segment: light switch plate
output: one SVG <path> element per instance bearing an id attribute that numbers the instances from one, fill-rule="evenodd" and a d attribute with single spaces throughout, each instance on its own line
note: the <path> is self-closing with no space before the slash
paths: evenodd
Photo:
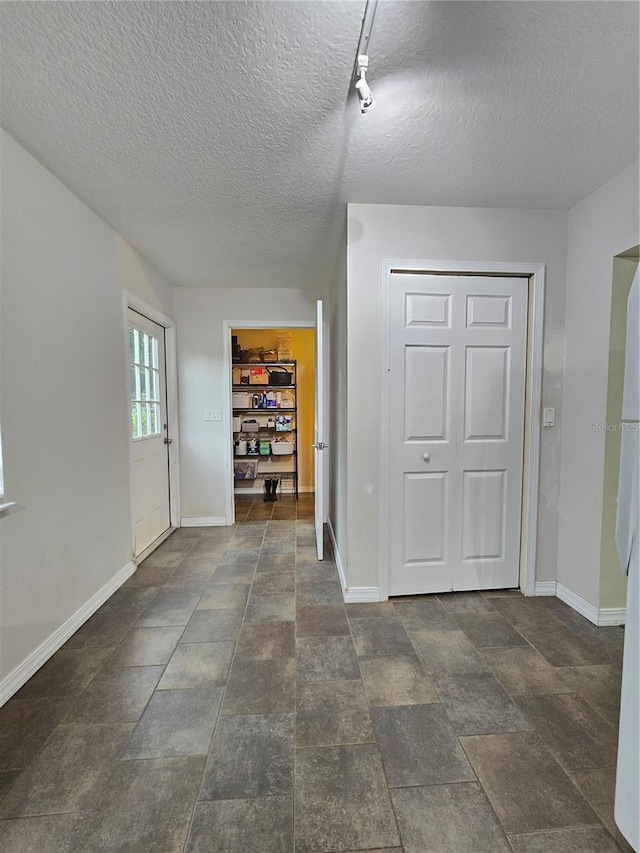
<path id="1" fill-rule="evenodd" d="M 543 427 L 551 427 L 555 426 L 555 408 L 551 407 L 543 409 Z"/>
<path id="2" fill-rule="evenodd" d="M 222 419 L 222 409 L 204 409 L 204 418 L 205 422 L 220 422 Z"/>

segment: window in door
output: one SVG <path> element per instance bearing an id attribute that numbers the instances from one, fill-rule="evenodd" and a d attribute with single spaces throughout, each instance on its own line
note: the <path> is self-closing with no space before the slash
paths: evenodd
<path id="1" fill-rule="evenodd" d="M 129 338 L 130 381 L 131 397 L 131 422 L 132 436 L 134 440 L 157 435 L 161 433 L 160 414 L 160 377 L 158 361 L 158 342 L 157 338 L 131 325 L 128 330 Z"/>

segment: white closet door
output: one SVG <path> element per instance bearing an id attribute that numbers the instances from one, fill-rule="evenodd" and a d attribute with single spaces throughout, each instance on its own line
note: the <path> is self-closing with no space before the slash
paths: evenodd
<path id="1" fill-rule="evenodd" d="M 390 556 L 389 591 L 391 595 L 518 586 L 520 541 L 527 319 L 527 282 L 520 278 L 392 273 L 390 284 Z"/>

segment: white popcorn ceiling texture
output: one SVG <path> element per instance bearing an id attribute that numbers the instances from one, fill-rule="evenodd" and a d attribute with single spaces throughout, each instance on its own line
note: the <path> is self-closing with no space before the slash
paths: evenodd
<path id="1" fill-rule="evenodd" d="M 372 41 L 369 79 L 378 105 L 362 116 L 349 87 L 365 2 L 2 2 L 2 126 L 177 285 L 324 287 L 329 282 L 348 201 L 435 205 L 569 208 L 638 157 L 638 4 L 633 2 L 380 2 Z"/>

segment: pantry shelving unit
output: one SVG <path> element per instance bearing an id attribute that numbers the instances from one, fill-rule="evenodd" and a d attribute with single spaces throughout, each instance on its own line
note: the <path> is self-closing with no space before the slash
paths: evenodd
<path id="1" fill-rule="evenodd" d="M 295 360 L 269 363 L 233 363 L 231 371 L 238 370 L 251 379 L 251 371 L 260 368 L 264 370 L 282 372 L 282 368 L 292 374 L 292 384 L 288 385 L 242 383 L 232 382 L 232 415 L 234 419 L 240 418 L 240 430 L 233 430 L 234 468 L 234 482 L 243 482 L 253 480 L 261 482 L 267 479 L 278 479 L 281 493 L 283 480 L 291 481 L 296 500 L 298 499 L 297 407 L 297 365 Z M 238 441 L 244 441 L 248 443 L 252 440 L 274 442 L 277 438 L 288 439 L 293 445 L 293 452 L 289 454 L 247 454 L 237 455 Z M 270 392 L 275 396 L 288 393 L 293 399 L 293 406 L 269 406 L 253 405 L 253 397 L 260 398 Z M 258 464 L 255 478 L 237 476 L 242 463 L 254 460 Z M 275 423 L 279 416 L 291 420 L 290 428 L 277 429 Z M 258 431 L 248 431 L 243 428 L 247 420 L 258 421 Z M 249 405 L 236 405 L 241 395 L 246 395 L 245 400 Z M 274 426 L 266 425 L 273 420 Z"/>

